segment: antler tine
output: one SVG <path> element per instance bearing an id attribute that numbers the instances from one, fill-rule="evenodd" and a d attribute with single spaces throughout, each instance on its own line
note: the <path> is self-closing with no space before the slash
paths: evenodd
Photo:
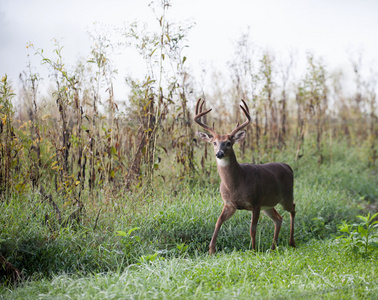
<path id="1" fill-rule="evenodd" d="M 245 107 L 248 113 L 249 113 L 249 109 L 247 105 L 243 99 L 241 99 L 241 100 Z"/>
<path id="2" fill-rule="evenodd" d="M 239 122 L 238 121 L 236 128 L 228 135 L 233 135 L 242 130 L 244 127 L 248 126 L 251 120 L 248 107 L 244 100 L 241 100 L 244 105 L 244 108 L 241 104 L 240 106 L 245 115 L 246 115 L 247 119 L 246 121 L 239 126 Z"/>
<path id="3" fill-rule="evenodd" d="M 216 133 L 214 127 L 214 122 L 212 128 L 205 124 L 201 122 L 201 118 L 205 115 L 209 113 L 212 109 L 211 108 L 206 111 L 202 111 L 205 101 L 201 100 L 201 98 L 197 101 L 196 108 L 196 116 L 194 117 L 194 121 L 199 125 L 214 135 L 216 135 Z"/>
<path id="4" fill-rule="evenodd" d="M 201 98 L 197 101 L 196 106 L 196 110 L 195 108 L 196 116 L 199 112 L 199 107 L 201 103 L 202 103 Z"/>
<path id="5" fill-rule="evenodd" d="M 205 103 L 205 101 L 201 101 L 203 102 L 201 103 L 199 112 L 202 113 L 203 111 L 203 107 Z"/>

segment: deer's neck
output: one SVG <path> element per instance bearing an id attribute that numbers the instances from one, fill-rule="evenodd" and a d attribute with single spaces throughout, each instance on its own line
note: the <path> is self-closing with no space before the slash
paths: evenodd
<path id="1" fill-rule="evenodd" d="M 239 163 L 237 161 L 235 154 L 233 150 L 232 149 L 228 156 L 225 157 L 221 159 L 215 159 L 217 160 L 217 164 L 218 172 L 220 176 L 222 182 L 227 188 L 228 189 L 232 189 L 237 188 L 237 187 L 240 182 L 239 178 L 241 175 L 241 167 Z"/>

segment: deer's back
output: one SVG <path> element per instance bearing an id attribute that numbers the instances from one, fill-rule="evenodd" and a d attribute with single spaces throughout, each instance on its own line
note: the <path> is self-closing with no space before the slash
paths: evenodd
<path id="1" fill-rule="evenodd" d="M 273 207 L 279 203 L 282 205 L 285 210 L 291 210 L 293 199 L 293 182 L 294 176 L 292 168 L 288 164 L 282 163 L 269 163 L 260 165 L 250 164 L 240 164 L 245 171 L 244 190 L 245 195 L 247 195 L 248 201 L 253 205 L 261 205 L 265 209 Z"/>

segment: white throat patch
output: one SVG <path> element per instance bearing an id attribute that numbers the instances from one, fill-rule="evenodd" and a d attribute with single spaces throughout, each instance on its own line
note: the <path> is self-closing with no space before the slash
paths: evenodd
<path id="1" fill-rule="evenodd" d="M 227 157 L 220 159 L 216 158 L 217 162 L 217 164 L 221 167 L 225 167 L 229 165 L 230 164 L 230 160 L 229 157 Z"/>

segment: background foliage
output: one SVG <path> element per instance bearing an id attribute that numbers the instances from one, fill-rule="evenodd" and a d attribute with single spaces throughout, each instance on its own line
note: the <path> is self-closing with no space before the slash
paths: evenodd
<path id="1" fill-rule="evenodd" d="M 359 60 L 352 60 L 356 86 L 346 91 L 343 86 L 343 74 L 331 74 L 321 59 L 312 53 L 308 54 L 306 71 L 301 77 L 293 73 L 294 56 L 289 57 L 285 64 L 278 63 L 273 52 L 262 51 L 251 43 L 248 34 L 241 35 L 229 64 L 231 76 L 223 86 L 224 75 L 214 72 L 209 89 L 186 68 L 187 35 L 193 25 L 172 24 L 166 17 L 169 2 L 153 6 L 160 28 L 160 32 L 149 32 L 142 24 L 134 23 L 118 30 L 124 40 L 116 45 L 105 33 L 90 33 L 93 45 L 87 59 L 72 67 L 65 65 L 63 47 L 57 40 L 52 58 L 30 43 L 31 52 L 40 57 L 42 65 L 50 70 L 50 78 L 54 84 L 46 95 L 38 91 L 42 79 L 30 64 L 20 76 L 21 87 L 16 95 L 5 74 L 0 81 L 0 227 L 0 257 L 4 282 L 18 281 L 21 277 L 37 280 L 63 273 L 85 275 L 111 271 L 118 272 L 126 266 L 180 257 L 194 257 L 206 251 L 221 205 L 218 189 L 219 181 L 213 156 L 207 145 L 197 141 L 193 122 L 194 104 L 201 96 L 213 110 L 206 122 L 215 122 L 217 131 L 227 133 L 241 117 L 238 104 L 243 98 L 252 112 L 253 125 L 249 127 L 246 140 L 236 149 L 238 160 L 259 163 L 284 160 L 292 166 L 296 174 L 295 195 L 298 211 L 296 238 L 300 247 L 314 240 L 334 237 L 342 220 L 344 231 L 355 218 L 357 214 L 377 211 L 377 118 L 376 75 L 363 78 Z M 130 90 L 126 103 L 115 99 L 112 82 L 117 71 L 110 58 L 112 51 L 120 51 L 124 47 L 136 48 L 148 68 L 143 79 L 125 78 Z M 224 225 L 218 241 L 218 249 L 230 254 L 234 249 L 247 251 L 251 248 L 248 233 L 250 218 L 249 212 L 240 212 Z M 259 251 L 265 251 L 269 246 L 273 231 L 271 222 L 264 218 L 258 231 Z M 357 242 L 349 247 L 369 260 L 377 251 L 366 244 L 359 252 Z M 280 243 L 287 246 L 283 237 L 288 237 L 288 227 L 283 225 Z M 375 243 L 376 227 L 371 227 L 371 242 Z"/>

